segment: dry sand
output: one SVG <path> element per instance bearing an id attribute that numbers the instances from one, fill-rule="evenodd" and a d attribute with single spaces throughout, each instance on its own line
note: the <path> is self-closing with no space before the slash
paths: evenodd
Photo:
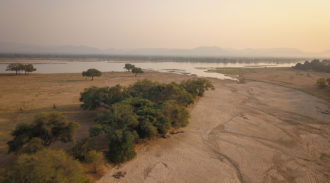
<path id="1" fill-rule="evenodd" d="M 265 74 L 261 79 L 254 76 L 253 80 L 262 80 L 262 82 L 250 81 L 244 84 L 238 84 L 231 81 L 212 80 L 217 90 L 209 91 L 192 107 L 190 124 L 184 129 L 184 133 L 175 134 L 165 139 L 159 139 L 151 141 L 139 148 L 137 156 L 133 160 L 109 170 L 98 182 L 153 182 L 190 182 L 239 182 L 243 183 L 286 182 L 330 182 L 330 125 L 329 102 L 312 96 L 294 88 L 271 83 L 264 79 L 271 76 Z M 0 136 L 0 163 L 2 167 L 11 165 L 13 156 L 6 155 L 6 147 L 5 142 L 10 139 L 9 133 L 18 123 L 31 121 L 34 114 L 43 111 L 51 110 L 53 104 L 69 118 L 80 123 L 81 127 L 78 132 L 77 139 L 88 135 L 88 127 L 94 124 L 92 114 L 79 109 L 79 94 L 83 89 L 92 85 L 100 86 L 120 84 L 127 85 L 139 79 L 146 78 L 163 82 L 179 81 L 190 77 L 181 75 L 151 72 L 135 78 L 129 73 L 107 73 L 93 81 L 86 81 L 78 74 L 58 74 L 22 76 L 8 76 L 0 75 Z M 125 176 L 119 179 L 113 177 L 119 171 L 126 172 Z M 305 80 L 301 76 L 297 75 L 298 79 Z"/>

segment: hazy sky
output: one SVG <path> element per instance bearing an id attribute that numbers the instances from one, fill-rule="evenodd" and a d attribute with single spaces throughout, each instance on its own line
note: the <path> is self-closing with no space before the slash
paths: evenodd
<path id="1" fill-rule="evenodd" d="M 51 45 L 84 45 L 102 48 L 189 48 L 201 46 L 217 46 L 227 48 L 265 48 L 286 47 L 297 48 L 307 51 L 318 51 L 330 49 L 330 0 L 0 0 L 0 41 L 32 44 Z"/>

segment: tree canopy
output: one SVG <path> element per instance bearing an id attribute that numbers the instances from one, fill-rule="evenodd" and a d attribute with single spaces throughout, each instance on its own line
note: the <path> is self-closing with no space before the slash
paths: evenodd
<path id="1" fill-rule="evenodd" d="M 79 125 L 78 123 L 67 120 L 65 116 L 58 112 L 49 112 L 47 113 L 42 113 L 36 116 L 32 124 L 28 124 L 24 123 L 17 125 L 15 129 L 11 134 L 14 138 L 7 143 L 9 147 L 9 152 L 14 152 L 19 153 L 21 150 L 26 151 L 32 147 L 44 145 L 42 146 L 48 146 L 54 142 L 58 140 L 65 142 L 69 142 L 73 140 L 73 136 Z M 35 151 L 35 147 L 33 150 L 31 151 Z"/>
<path id="2" fill-rule="evenodd" d="M 82 109 L 94 109 L 98 107 L 103 107 L 106 111 L 98 114 L 96 118 L 97 125 L 90 128 L 90 136 L 97 136 L 103 134 L 107 135 L 110 143 L 109 146 L 108 158 L 114 163 L 118 163 L 129 160 L 135 156 L 134 145 L 137 139 L 148 139 L 158 135 L 166 134 L 169 129 L 186 126 L 188 123 L 189 114 L 186 108 L 188 105 L 193 103 L 195 98 L 203 95 L 206 90 L 214 89 L 213 85 L 208 80 L 202 79 L 196 79 L 183 82 L 179 84 L 175 83 L 163 84 L 146 80 L 139 81 L 127 87 L 123 87 L 119 85 L 112 87 L 107 87 L 101 88 L 93 87 L 86 89 L 81 93 Z"/>
<path id="3" fill-rule="evenodd" d="M 16 72 L 16 76 L 20 71 L 24 71 L 25 73 L 25 74 L 36 71 L 36 68 L 34 68 L 33 64 L 28 64 L 16 63 L 12 63 L 8 65 L 6 69 L 6 71 L 14 71 Z"/>
<path id="4" fill-rule="evenodd" d="M 128 71 L 130 71 L 134 68 L 136 67 L 132 64 L 126 63 L 128 64 L 125 64 L 124 68 Z"/>
<path id="5" fill-rule="evenodd" d="M 132 73 L 136 74 L 134 75 L 137 76 L 137 74 L 145 73 L 144 72 L 141 68 L 135 67 L 133 68 L 132 69 Z"/>
<path id="6" fill-rule="evenodd" d="M 3 182 L 20 183 L 77 183 L 85 183 L 90 182 L 83 176 L 83 168 L 78 161 L 74 160 L 63 151 L 61 150 L 54 150 L 44 149 L 46 150 L 39 151 L 34 154 L 23 154 L 19 156 L 12 170 Z"/>
<path id="7" fill-rule="evenodd" d="M 101 71 L 100 71 L 96 69 L 92 69 L 94 68 L 90 69 L 86 70 L 88 71 L 83 71 L 82 74 L 83 77 L 91 77 L 92 81 L 94 77 L 100 77 L 102 75 Z"/>

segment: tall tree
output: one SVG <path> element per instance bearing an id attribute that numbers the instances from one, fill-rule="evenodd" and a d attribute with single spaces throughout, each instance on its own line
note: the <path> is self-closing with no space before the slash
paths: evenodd
<path id="1" fill-rule="evenodd" d="M 16 72 L 16 76 L 17 75 L 19 71 L 24 70 L 24 65 L 20 63 L 12 63 L 8 65 L 6 69 L 6 71 L 15 71 Z"/>

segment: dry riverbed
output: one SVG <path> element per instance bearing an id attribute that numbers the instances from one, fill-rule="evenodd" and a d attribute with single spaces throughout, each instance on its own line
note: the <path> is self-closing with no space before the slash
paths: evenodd
<path id="1" fill-rule="evenodd" d="M 284 182 L 330 182 L 330 113 L 329 102 L 321 98 L 316 97 L 317 91 L 311 79 L 307 81 L 303 78 L 310 76 L 295 74 L 292 80 L 304 82 L 303 86 L 297 85 L 293 82 L 283 86 L 266 78 L 275 78 L 267 75 L 267 71 L 258 76 L 251 73 L 247 77 L 246 83 L 240 84 L 233 81 L 223 81 L 215 79 L 211 79 L 217 90 L 207 92 L 191 109 L 191 115 L 190 124 L 180 133 L 169 134 L 168 138 L 153 140 L 140 147 L 136 159 L 110 169 L 98 182 L 212 182 L 239 182 L 243 183 Z M 93 85 L 102 86 L 120 84 L 127 85 L 139 79 L 147 78 L 161 82 L 179 81 L 190 78 L 189 76 L 165 73 L 149 72 L 136 78 L 129 73 L 107 73 L 93 81 L 83 80 L 79 74 L 56 74 L 21 76 L 12 76 L 0 75 L 0 154 L 0 163 L 2 167 L 10 166 L 13 157 L 6 154 L 6 143 L 10 138 L 9 132 L 19 123 L 31 121 L 33 115 L 41 111 L 53 110 L 53 104 L 69 118 L 80 123 L 81 127 L 77 135 L 78 139 L 88 135 L 88 127 L 94 124 L 92 112 L 85 112 L 79 109 L 79 93 L 85 88 Z M 284 78 L 289 77 L 294 71 L 281 70 L 268 73 Z M 309 89 L 315 92 L 314 97 L 300 88 Z"/>

